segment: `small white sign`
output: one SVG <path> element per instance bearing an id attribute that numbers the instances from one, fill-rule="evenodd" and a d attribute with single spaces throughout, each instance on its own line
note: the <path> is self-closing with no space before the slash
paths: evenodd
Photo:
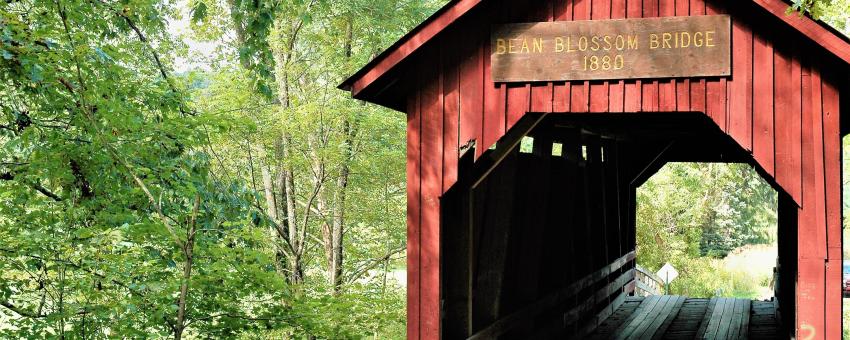
<path id="1" fill-rule="evenodd" d="M 665 284 L 669 284 L 671 282 L 679 276 L 679 272 L 669 263 L 665 263 L 665 264 L 657 273 L 658 277 L 665 281 Z"/>

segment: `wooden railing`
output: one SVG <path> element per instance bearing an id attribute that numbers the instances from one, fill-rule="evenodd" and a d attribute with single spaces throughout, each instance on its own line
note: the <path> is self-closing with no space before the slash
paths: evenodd
<path id="1" fill-rule="evenodd" d="M 661 295 L 664 290 L 664 281 L 654 273 L 646 269 L 639 265 L 636 265 L 636 284 L 635 295 L 643 296 L 656 295 Z"/>
<path id="2" fill-rule="evenodd" d="M 617 272 L 635 259 L 635 252 L 632 251 L 608 265 L 562 289 L 546 296 L 520 310 L 498 320 L 489 326 L 473 335 L 467 339 L 493 339 L 533 319 L 541 313 L 565 304 L 585 289 L 589 288 L 606 279 L 613 273 Z M 606 308 L 599 314 L 604 313 L 608 315 L 595 315 L 592 321 L 603 320 L 615 310 L 625 297 L 624 287 L 634 280 L 635 274 L 633 269 L 622 271 L 618 277 L 614 278 L 606 285 L 597 290 L 586 300 L 564 313 L 563 325 L 575 324 L 580 319 L 587 318 L 586 314 L 592 310 L 601 303 L 609 303 L 608 298 L 619 291 L 622 293 Z"/>

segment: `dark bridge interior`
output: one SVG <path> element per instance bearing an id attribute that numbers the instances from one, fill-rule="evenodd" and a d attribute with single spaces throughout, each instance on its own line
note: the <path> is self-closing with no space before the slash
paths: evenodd
<path id="1" fill-rule="evenodd" d="M 796 259 L 796 206 L 792 199 L 770 180 L 748 154 L 706 116 L 698 113 L 549 115 L 528 113 L 493 147 L 473 162 L 474 152 L 467 151 L 460 160 L 458 182 L 441 198 L 441 265 L 442 333 L 444 339 L 605 338 L 727 338 L 731 337 L 772 338 L 793 331 L 778 320 L 794 320 L 794 278 Z M 635 241 L 636 189 L 668 162 L 738 162 L 752 164 L 779 193 L 779 262 L 776 301 L 769 305 L 747 301 L 669 297 L 642 299 L 630 297 L 636 288 Z M 520 152 L 520 142 L 524 136 L 533 138 L 532 151 Z"/>

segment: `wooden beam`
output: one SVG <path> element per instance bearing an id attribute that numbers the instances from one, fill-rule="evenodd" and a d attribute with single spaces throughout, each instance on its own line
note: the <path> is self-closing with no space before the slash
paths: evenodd
<path id="1" fill-rule="evenodd" d="M 604 279 L 614 271 L 634 260 L 635 256 L 635 252 L 630 252 L 607 266 L 577 281 L 569 286 L 548 295 L 520 310 L 500 319 L 489 326 L 468 338 L 469 340 L 480 339 L 491 339 L 513 328 L 527 320 L 549 309 L 561 304 L 571 297 L 583 290 Z M 628 272 L 633 276 L 634 272 L 630 271 Z"/>
<path id="2" fill-rule="evenodd" d="M 528 113 L 509 130 L 498 142 L 495 149 L 484 153 L 479 160 L 481 168 L 476 171 L 475 180 L 471 187 L 476 188 L 515 148 L 518 147 L 524 137 L 536 127 L 543 119 L 547 117 L 548 113 Z"/>
<path id="3" fill-rule="evenodd" d="M 801 16 L 795 13 L 787 14 L 788 4 L 780 0 L 752 0 L 758 5 L 772 14 L 821 46 L 831 53 L 845 62 L 850 63 L 850 43 L 845 39 L 830 31 L 830 30 L 807 16 Z"/>

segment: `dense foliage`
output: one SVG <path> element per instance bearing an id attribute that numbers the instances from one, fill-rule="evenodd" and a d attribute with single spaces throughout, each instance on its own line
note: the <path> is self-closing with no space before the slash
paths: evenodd
<path id="1" fill-rule="evenodd" d="M 405 228 L 404 117 L 384 109 L 355 102 L 334 87 L 446 1 L 410 0 L 113 0 L 67 1 L 13 0 L 0 2 L 0 338 L 402 338 L 405 331 L 404 285 L 394 274 L 404 270 Z M 677 164 L 641 192 L 643 223 L 640 238 L 641 260 L 654 269 L 665 261 L 715 261 L 741 244 L 771 242 L 772 236 L 761 227 L 772 222 L 770 192 L 743 168 L 703 168 Z M 843 29 L 847 0 L 832 0 L 826 8 L 809 1 L 796 1 L 798 10 L 809 11 Z M 189 52 L 187 40 L 214 43 L 215 51 L 202 60 Z M 744 187 L 704 186 L 705 178 L 746 183 Z M 192 60 L 203 67 L 174 71 L 178 59 Z M 180 36 L 171 29 L 176 22 L 188 22 L 189 31 Z M 691 276 L 724 281 L 722 276 L 700 273 Z M 716 287 L 715 281 L 699 279 L 705 290 Z M 749 196 L 723 195 L 729 191 L 744 190 Z M 676 187 L 663 182 L 680 179 L 687 183 Z"/>
<path id="2" fill-rule="evenodd" d="M 665 263 L 670 262 L 683 274 L 671 287 L 673 293 L 694 296 L 732 295 L 742 297 L 756 297 L 758 285 L 767 286 L 771 277 L 754 279 L 739 274 L 736 283 L 734 273 L 727 271 L 722 260 L 734 250 L 747 245 L 762 244 L 766 245 L 775 244 L 777 223 L 777 195 L 775 190 L 760 177 L 751 166 L 743 164 L 689 163 L 670 163 L 638 189 L 637 229 L 638 257 L 639 264 L 653 271 L 658 270 Z M 770 273 L 774 263 L 767 263 L 765 272 Z"/>
<path id="3" fill-rule="evenodd" d="M 0 115 L 0 338 L 204 337 L 215 338 L 307 335 L 320 338 L 401 337 L 404 331 L 404 291 L 389 273 L 404 262 L 404 117 L 350 101 L 334 85 L 432 11 L 435 6 L 415 1 L 190 1 L 185 8 L 171 2 L 139 0 L 99 1 L 7 1 L 0 5 Z M 217 40 L 222 48 L 210 64 L 216 71 L 176 73 L 171 68 L 176 57 L 187 57 L 186 48 L 167 26 L 184 15 L 191 17 L 194 40 Z"/>

